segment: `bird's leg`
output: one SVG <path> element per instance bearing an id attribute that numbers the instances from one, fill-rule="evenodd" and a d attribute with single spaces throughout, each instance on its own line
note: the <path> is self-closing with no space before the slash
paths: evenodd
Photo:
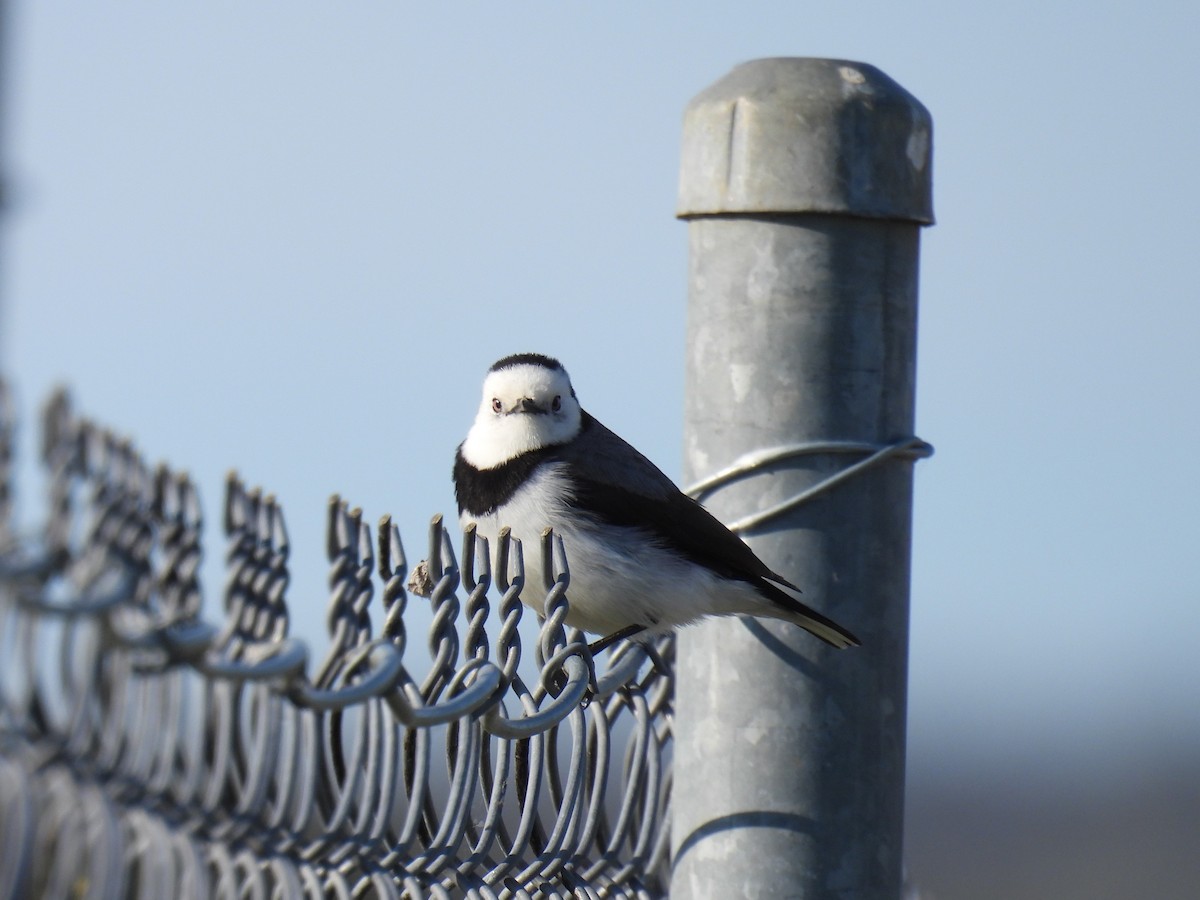
<path id="1" fill-rule="evenodd" d="M 630 625 L 615 632 L 588 645 L 591 656 L 595 656 L 618 641 L 631 637 L 646 630 L 646 625 Z M 567 684 L 567 675 L 560 669 L 553 678 L 550 685 L 553 695 L 557 696 Z M 585 694 L 581 704 L 585 708 L 592 701 L 591 687 Z"/>
<path id="2" fill-rule="evenodd" d="M 672 677 L 672 672 L 655 645 L 651 642 L 646 642 L 642 648 L 652 662 L 653 670 L 665 677 Z"/>
<path id="3" fill-rule="evenodd" d="M 591 656 L 595 656 L 618 641 L 629 638 L 646 630 L 646 626 L 640 625 L 630 625 L 615 632 L 588 645 Z M 560 669 L 552 680 L 550 687 L 555 697 L 559 695 L 567 683 L 567 675 Z M 593 699 L 592 690 L 590 686 L 581 701 L 581 707 L 586 708 Z M 592 679 L 594 680 L 595 674 L 593 666 Z"/>
<path id="4" fill-rule="evenodd" d="M 593 656 L 597 655 L 601 652 L 620 640 L 628 638 L 644 631 L 647 627 L 643 625 L 630 625 L 594 642 L 589 645 L 589 650 Z"/>

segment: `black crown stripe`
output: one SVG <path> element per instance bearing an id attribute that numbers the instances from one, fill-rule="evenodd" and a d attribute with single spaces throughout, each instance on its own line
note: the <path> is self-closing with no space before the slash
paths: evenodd
<path id="1" fill-rule="evenodd" d="M 494 363 L 489 369 L 489 373 L 523 364 L 539 366 L 551 370 L 563 370 L 562 364 L 557 360 L 541 354 L 533 353 L 521 353 L 505 357 Z"/>

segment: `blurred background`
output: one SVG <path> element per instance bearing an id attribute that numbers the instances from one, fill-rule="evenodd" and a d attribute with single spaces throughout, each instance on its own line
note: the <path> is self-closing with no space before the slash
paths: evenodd
<path id="1" fill-rule="evenodd" d="M 454 512 L 449 472 L 488 364 L 509 352 L 534 350 L 563 359 L 586 407 L 677 477 L 681 460 L 686 231 L 673 217 L 682 111 L 689 99 L 741 61 L 766 56 L 830 56 L 874 63 L 923 101 L 934 115 L 935 226 L 923 233 L 918 432 L 938 453 L 916 467 L 908 851 L 911 875 L 923 898 L 1200 897 L 1200 579 L 1195 572 L 1200 302 L 1191 263 L 1200 234 L 1199 6 L 1180 3 L 869 3 L 343 4 L 315 3 L 40 4 L 4 2 L 2 156 L 6 207 L 0 273 L 0 360 L 25 413 L 18 512 L 32 526 L 43 513 L 30 418 L 55 384 L 68 384 L 83 412 L 134 436 L 147 455 L 193 473 L 209 510 L 206 618 L 220 620 L 220 490 L 229 467 L 281 497 L 294 544 L 291 601 L 296 633 L 323 648 L 325 501 L 336 490 L 374 520 L 392 512 L 418 559 L 429 515 Z"/>

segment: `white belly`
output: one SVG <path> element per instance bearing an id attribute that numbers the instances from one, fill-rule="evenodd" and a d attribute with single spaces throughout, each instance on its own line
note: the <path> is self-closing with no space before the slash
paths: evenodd
<path id="1" fill-rule="evenodd" d="M 608 527 L 586 520 L 559 500 L 564 494 L 564 479 L 556 465 L 542 468 L 495 513 L 480 517 L 462 515 L 460 524 L 477 523 L 477 533 L 488 540 L 494 566 L 500 531 L 506 525 L 521 542 L 527 583 L 521 597 L 525 604 L 543 615 L 543 578 L 542 533 L 547 526 L 563 539 L 570 577 L 567 595 L 571 607 L 566 623 L 595 634 L 607 635 L 635 623 L 657 631 L 665 631 L 704 615 L 741 613 L 775 615 L 778 610 L 748 584 L 724 579 L 660 546 L 639 530 Z"/>

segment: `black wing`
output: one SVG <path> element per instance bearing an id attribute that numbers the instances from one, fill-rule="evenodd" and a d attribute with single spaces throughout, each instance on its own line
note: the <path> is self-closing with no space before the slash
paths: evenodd
<path id="1" fill-rule="evenodd" d="M 574 505 L 595 515 L 608 524 L 643 530 L 654 540 L 719 575 L 749 583 L 783 609 L 797 616 L 810 631 L 834 646 L 858 645 L 859 641 L 839 625 L 784 592 L 769 582 L 800 590 L 762 562 L 747 545 L 699 503 L 681 492 L 672 481 L 642 454 L 585 412 L 581 439 L 559 449 L 556 457 L 567 463 L 575 492 Z"/>
<path id="2" fill-rule="evenodd" d="M 696 501 L 682 493 L 671 480 L 639 452 L 585 412 L 583 436 L 560 450 L 558 457 L 567 463 L 576 490 L 575 503 L 578 508 L 593 512 L 606 522 L 618 526 L 641 528 L 665 545 L 724 576 L 748 581 L 763 578 L 797 589 L 763 563 L 746 544 Z"/>

